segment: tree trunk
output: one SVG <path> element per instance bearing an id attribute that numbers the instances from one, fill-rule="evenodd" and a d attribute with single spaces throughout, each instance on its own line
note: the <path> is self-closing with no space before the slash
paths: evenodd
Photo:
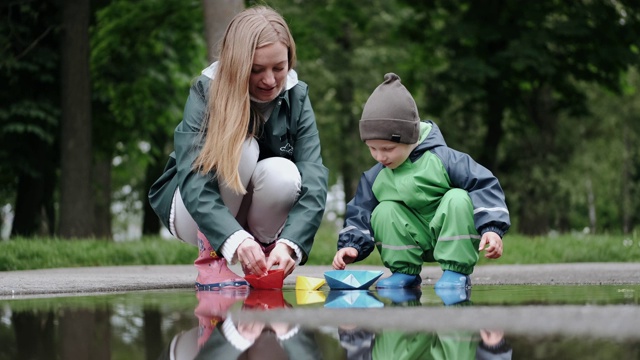
<path id="1" fill-rule="evenodd" d="M 166 157 L 163 153 L 162 159 L 155 156 L 147 167 L 145 177 L 145 188 L 147 192 L 144 195 L 143 204 L 144 202 L 143 210 L 142 235 L 156 235 L 160 232 L 161 226 L 159 219 L 151 207 L 147 197 L 148 190 L 149 190 L 155 181 L 162 173 L 164 169 Z M 151 145 L 163 148 L 168 140 L 165 136 L 162 141 Z M 152 136 L 152 140 L 157 138 Z"/>
<path id="2" fill-rule="evenodd" d="M 351 71 L 354 47 L 353 42 L 353 33 L 352 24 L 346 23 L 341 25 L 343 30 L 335 41 L 341 49 L 335 63 L 341 68 L 335 69 L 337 74 L 344 73 L 342 84 L 336 88 L 337 94 L 336 98 L 342 111 L 343 116 L 340 117 L 339 123 L 341 140 L 336 142 L 339 154 L 349 155 L 340 157 L 339 162 L 340 174 L 343 179 L 343 187 L 345 195 L 345 202 L 349 202 L 355 195 L 360 176 L 361 171 L 366 163 L 360 154 L 362 154 L 363 143 L 360 139 L 359 126 L 359 118 L 353 114 L 352 108 L 354 101 L 355 87 L 354 82 L 351 77 L 345 74 Z"/>
<path id="3" fill-rule="evenodd" d="M 92 140 L 91 101 L 89 62 L 89 28 L 90 10 L 88 1 L 76 0 L 64 0 L 63 4 L 61 54 L 62 80 L 61 97 L 62 109 L 60 199 L 60 214 L 59 235 L 64 238 L 89 237 L 93 235 L 93 211 L 91 181 Z"/>
<path id="4" fill-rule="evenodd" d="M 592 183 L 591 178 L 587 177 L 585 183 L 587 194 L 588 213 L 589 221 L 589 228 L 591 234 L 595 234 L 597 229 L 596 226 L 597 222 L 596 213 L 596 208 L 595 197 Z"/>
<path id="5" fill-rule="evenodd" d="M 522 143 L 528 143 L 530 147 L 527 153 L 523 152 L 521 159 L 523 164 L 528 164 L 523 176 L 528 179 L 525 184 L 526 188 L 521 191 L 519 218 L 519 231 L 526 235 L 543 235 L 549 233 L 552 215 L 556 209 L 552 199 L 557 199 L 557 193 L 556 181 L 553 176 L 539 175 L 543 172 L 552 175 L 560 164 L 549 155 L 557 152 L 555 142 L 555 125 L 557 117 L 553 110 L 554 102 L 550 88 L 543 86 L 534 91 L 528 101 L 528 113 L 530 121 L 535 124 L 535 132 L 528 133 Z"/>
<path id="6" fill-rule="evenodd" d="M 498 147 L 503 138 L 504 130 L 502 124 L 504 105 L 502 92 L 495 90 L 501 88 L 493 82 L 489 82 L 486 87 L 488 93 L 487 116 L 486 120 L 487 128 L 487 132 L 484 137 L 482 153 L 478 159 L 478 162 L 492 171 L 496 172 L 498 168 Z"/>
<path id="7" fill-rule="evenodd" d="M 623 143 L 622 165 L 621 174 L 621 195 L 622 228 L 623 234 L 629 234 L 632 228 L 631 223 L 632 225 L 632 208 L 631 183 L 631 168 L 632 166 L 631 161 L 632 157 L 630 156 L 632 151 L 629 132 L 630 130 L 623 121 L 622 131 Z"/>
<path id="8" fill-rule="evenodd" d="M 111 311 L 98 309 L 93 310 L 83 309 L 65 309 L 58 319 L 59 324 L 60 342 L 60 358 L 70 360 L 90 359 L 99 360 L 111 358 L 111 331 L 109 321 Z"/>
<path id="9" fill-rule="evenodd" d="M 113 239 L 112 233 L 111 196 L 112 192 L 111 179 L 111 162 L 109 157 L 104 159 L 96 159 L 93 168 L 93 177 L 96 186 L 95 190 L 94 217 L 94 234 L 98 239 L 109 240 Z"/>
<path id="10" fill-rule="evenodd" d="M 38 235 L 42 220 L 41 218 L 44 193 L 43 195 L 44 180 L 41 176 L 35 175 L 28 172 L 22 172 L 18 178 L 17 192 L 14 215 L 11 232 L 11 237 L 21 236 L 28 237 Z"/>
<path id="11" fill-rule="evenodd" d="M 56 353 L 55 344 L 55 317 L 52 311 L 45 312 L 28 310 L 29 311 L 19 311 L 11 313 L 11 321 L 14 332 L 14 342 L 16 359 L 44 359 L 49 358 Z M 2 344 L 8 347 L 11 344 Z"/>
<path id="12" fill-rule="evenodd" d="M 56 159 L 54 146 L 44 141 L 39 137 L 27 134 L 20 140 L 29 145 L 29 149 L 23 151 L 27 164 L 39 164 L 36 170 L 26 170 L 19 171 L 14 215 L 11 232 L 11 236 L 21 236 L 25 237 L 38 236 L 51 236 L 55 227 L 55 217 L 53 213 L 53 190 L 56 183 Z"/>
<path id="13" fill-rule="evenodd" d="M 240 0 L 203 0 L 203 6 L 205 26 L 205 34 L 207 46 L 208 58 L 210 63 L 215 60 L 219 53 L 218 46 L 223 37 L 227 27 L 232 18 L 244 9 L 244 1 Z"/>
<path id="14" fill-rule="evenodd" d="M 143 312 L 143 329 L 145 353 L 145 359 L 150 360 L 154 360 L 158 359 L 164 347 L 162 329 L 162 313 L 157 309 L 145 309 Z"/>

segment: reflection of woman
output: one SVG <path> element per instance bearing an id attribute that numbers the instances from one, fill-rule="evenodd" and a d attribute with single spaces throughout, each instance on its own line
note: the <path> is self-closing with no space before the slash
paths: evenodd
<path id="1" fill-rule="evenodd" d="M 348 360 L 381 359 L 464 359 L 468 360 L 477 359 L 511 359 L 512 355 L 511 346 L 504 340 L 504 334 L 500 331 L 481 330 L 479 334 L 469 331 L 429 332 L 414 333 L 395 331 L 383 331 L 379 333 L 375 333 L 356 328 L 340 328 L 339 335 L 341 344 L 346 350 Z"/>
<path id="2" fill-rule="evenodd" d="M 284 324 L 242 323 L 234 324 L 231 318 L 227 318 L 224 322 L 218 325 L 218 331 L 215 331 L 200 350 L 196 359 L 258 359 L 262 360 L 277 359 L 321 359 L 322 357 L 314 338 L 313 333 L 299 327 Z"/>
<path id="3" fill-rule="evenodd" d="M 240 301 L 243 297 L 227 294 L 224 290 L 214 292 L 197 292 L 198 304 L 194 311 L 199 323 L 198 327 L 178 334 L 174 337 L 166 353 L 163 353 L 161 359 L 168 358 L 179 360 L 186 359 L 322 359 L 321 354 L 312 332 L 291 324 L 274 322 L 268 323 L 253 321 L 246 322 L 234 321 L 228 313 L 229 309 Z M 287 308 L 291 306 L 284 298 L 281 291 L 269 292 L 252 291 L 244 301 L 243 309 L 265 310 L 277 308 Z"/>
<path id="4" fill-rule="evenodd" d="M 152 187 L 149 194 L 150 203 L 171 233 L 183 241 L 199 246 L 200 252 L 195 262 L 198 272 L 196 287 L 201 290 L 215 290 L 226 287 L 248 287 L 246 281 L 228 269 L 227 262 L 240 261 L 245 273 L 263 274 L 275 264 L 289 275 L 296 265 L 306 261 L 324 211 L 327 189 L 327 170 L 322 163 L 318 133 L 306 83 L 299 81 L 293 68 L 296 60 L 295 43 L 283 18 L 270 8 L 260 6 L 247 9 L 235 16 L 228 27 L 222 42 L 219 60 L 206 69 L 193 85 L 185 107 L 183 119 L 174 132 L 174 149 L 164 173 Z"/>
<path id="5" fill-rule="evenodd" d="M 293 326 L 282 324 L 240 323 L 236 326 L 230 316 L 225 319 L 215 316 L 211 318 L 213 328 L 208 331 L 205 339 L 201 334 L 203 329 L 197 327 L 179 334 L 174 337 L 168 349 L 163 353 L 159 359 L 173 359 L 177 360 L 186 359 L 258 359 L 262 360 L 275 359 L 322 359 L 321 354 L 312 332 Z"/>

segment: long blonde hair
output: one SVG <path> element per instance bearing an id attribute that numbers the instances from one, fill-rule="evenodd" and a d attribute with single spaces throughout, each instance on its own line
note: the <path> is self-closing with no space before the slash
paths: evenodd
<path id="1" fill-rule="evenodd" d="M 249 83 L 255 50 L 260 47 L 280 42 L 287 46 L 289 71 L 295 66 L 296 54 L 294 41 L 286 23 L 280 14 L 265 5 L 246 9 L 235 16 L 228 26 L 220 47 L 219 63 L 210 87 L 206 114 L 207 126 L 203 127 L 204 145 L 193 166 L 197 170 L 204 174 L 215 170 L 220 185 L 224 184 L 237 193 L 245 194 L 246 190 L 241 182 L 238 169 L 242 152 L 242 144 L 248 136 L 255 136 L 256 126 L 249 132 L 249 125 L 252 120 L 250 105 Z"/>

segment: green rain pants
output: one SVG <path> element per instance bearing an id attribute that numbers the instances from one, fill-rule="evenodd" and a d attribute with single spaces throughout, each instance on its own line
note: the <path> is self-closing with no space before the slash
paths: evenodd
<path id="1" fill-rule="evenodd" d="M 473 217 L 473 206 L 467 191 L 460 189 L 452 189 L 447 191 L 441 199 L 440 203 L 433 214 L 421 214 L 408 207 L 402 202 L 392 201 L 384 201 L 378 204 L 372 213 L 371 222 L 377 247 L 380 253 L 383 264 L 393 272 L 398 272 L 413 275 L 421 273 L 423 262 L 438 262 L 443 270 L 449 270 L 468 275 L 472 273 L 478 259 L 480 236 L 475 228 Z"/>
<path id="2" fill-rule="evenodd" d="M 376 360 L 381 359 L 395 359 L 399 360 L 412 359 L 424 359 L 443 360 L 448 359 L 475 360 L 476 351 L 479 341 L 478 336 L 469 332 L 462 332 L 420 333 L 407 333 L 395 331 L 388 331 L 376 334 L 375 341 L 372 351 L 372 359 Z"/>

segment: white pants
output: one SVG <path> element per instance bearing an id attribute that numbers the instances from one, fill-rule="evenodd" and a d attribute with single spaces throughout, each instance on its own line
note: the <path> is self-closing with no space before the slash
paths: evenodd
<path id="1" fill-rule="evenodd" d="M 239 168 L 239 172 L 242 184 L 247 190 L 247 194 L 237 194 L 226 186 L 221 184 L 220 191 L 223 202 L 238 221 L 240 225 L 262 243 L 268 244 L 276 240 L 283 227 L 289 212 L 297 200 L 301 187 L 301 176 L 295 164 L 289 160 L 279 157 L 273 157 L 258 161 L 259 153 L 259 145 L 255 139 L 249 138 L 243 144 L 243 150 Z M 198 226 L 187 210 L 184 204 L 178 187 L 174 195 L 170 220 L 171 231 L 178 239 L 197 246 L 197 234 Z"/>

